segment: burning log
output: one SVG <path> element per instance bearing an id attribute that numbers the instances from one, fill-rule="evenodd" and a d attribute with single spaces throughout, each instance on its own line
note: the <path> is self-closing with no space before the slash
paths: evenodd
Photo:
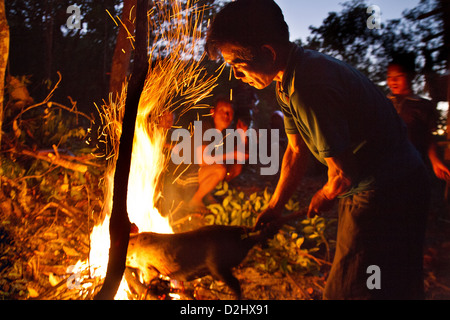
<path id="1" fill-rule="evenodd" d="M 138 0 L 136 8 L 136 45 L 134 66 L 128 89 L 128 93 L 125 108 L 125 113 L 122 126 L 122 134 L 119 148 L 119 152 L 114 179 L 114 185 L 113 206 L 110 223 L 110 236 L 111 242 L 109 259 L 106 277 L 102 288 L 95 299 L 100 300 L 112 300 L 116 293 L 124 272 L 130 229 L 130 223 L 127 211 L 127 184 L 123 182 L 128 180 L 130 171 L 133 142 L 137 114 L 141 93 L 143 90 L 148 69 L 147 46 L 147 22 L 148 24 L 147 12 L 148 0 Z"/>

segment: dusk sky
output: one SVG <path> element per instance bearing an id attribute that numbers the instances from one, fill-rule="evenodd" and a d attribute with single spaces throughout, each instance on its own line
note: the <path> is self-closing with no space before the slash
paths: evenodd
<path id="1" fill-rule="evenodd" d="M 283 11 L 286 20 L 290 28 L 291 36 L 291 40 L 301 39 L 306 40 L 307 35 L 310 35 L 309 26 L 312 25 L 317 27 L 321 25 L 323 20 L 328 16 L 328 13 L 333 11 L 340 12 L 344 8 L 340 4 L 346 1 L 344 0 L 275 0 L 279 5 Z M 367 2 L 371 5 L 378 5 L 382 12 L 382 23 L 387 20 L 401 17 L 404 10 L 416 7 L 420 0 L 371 0 Z"/>

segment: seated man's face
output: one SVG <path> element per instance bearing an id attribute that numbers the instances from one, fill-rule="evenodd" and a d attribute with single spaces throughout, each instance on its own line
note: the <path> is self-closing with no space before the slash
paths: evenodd
<path id="1" fill-rule="evenodd" d="M 215 128 L 219 130 L 220 131 L 222 131 L 230 126 L 233 120 L 234 115 L 234 111 L 230 103 L 224 102 L 225 101 L 220 101 L 214 109 L 213 114 L 212 116 L 214 120 Z"/>

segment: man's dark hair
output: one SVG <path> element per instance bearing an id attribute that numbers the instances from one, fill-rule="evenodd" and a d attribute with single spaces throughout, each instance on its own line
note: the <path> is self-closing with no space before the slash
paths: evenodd
<path id="1" fill-rule="evenodd" d="M 218 103 L 223 103 L 230 104 L 234 111 L 235 107 L 235 105 L 233 101 L 232 101 L 227 97 L 223 96 L 225 95 L 221 95 L 217 97 L 214 102 L 213 108 L 215 108 L 220 104 Z"/>
<path id="2" fill-rule="evenodd" d="M 244 48 L 248 48 L 253 52 L 259 50 L 261 46 L 268 44 L 276 46 L 280 44 L 285 44 L 289 42 L 289 29 L 286 23 L 281 8 L 272 0 L 237 0 L 227 4 L 215 17 L 208 31 L 206 42 L 206 50 L 211 59 L 217 59 L 220 53 L 220 47 L 225 44 L 233 44 Z"/>
<path id="3" fill-rule="evenodd" d="M 416 56 L 415 54 L 411 52 L 412 53 L 399 53 L 393 54 L 391 59 L 389 63 L 389 66 L 394 65 L 398 66 L 407 74 L 409 79 L 413 80 L 416 74 Z"/>

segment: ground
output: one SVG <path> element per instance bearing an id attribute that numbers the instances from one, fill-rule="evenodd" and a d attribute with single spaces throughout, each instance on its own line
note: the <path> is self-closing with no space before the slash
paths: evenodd
<path id="1" fill-rule="evenodd" d="M 81 259 L 85 259 L 89 251 L 89 231 L 92 227 L 92 220 L 86 212 L 99 209 L 101 205 L 97 197 L 71 205 L 56 201 L 36 207 L 28 212 L 23 212 L 18 204 L 3 197 L 1 201 L 2 205 L 0 232 L 0 299 L 92 299 L 92 293 L 78 294 L 76 290 L 69 290 L 67 285 L 72 275 L 67 268 Z M 244 298 L 254 300 L 321 300 L 330 264 L 324 262 L 314 274 L 296 270 L 289 272 L 281 270 L 266 272 L 255 267 L 255 261 L 266 252 L 260 247 L 254 247 L 240 267 L 236 268 L 234 272 L 241 284 Z M 426 299 L 431 300 L 450 300 L 450 224 L 448 220 L 449 215 L 445 208 L 435 204 L 430 213 L 426 239 L 424 256 Z M 232 299 L 224 285 L 208 277 L 183 285 L 187 293 L 181 297 L 188 299 Z M 249 174 L 244 172 L 243 176 L 230 185 L 245 192 L 251 193 L 274 185 L 276 178 L 262 181 L 253 173 Z M 306 205 L 310 196 L 324 183 L 324 175 L 307 176 L 297 191 L 301 193 L 302 202 Z M 93 286 L 99 285 L 95 280 L 87 280 L 86 284 Z M 326 218 L 332 218 L 337 212 L 332 212 Z M 317 258 L 324 258 L 318 253 Z"/>
<path id="2" fill-rule="evenodd" d="M 424 255 L 425 282 L 426 300 L 450 300 L 450 207 L 446 206 L 439 194 L 442 190 L 442 184 L 434 180 L 435 187 L 433 189 L 432 204 L 430 210 L 427 227 Z M 278 273 L 269 275 L 257 272 L 252 268 L 246 268 L 245 265 L 236 272 L 241 281 L 246 299 L 274 299 L 278 300 L 305 299 L 321 300 L 329 268 L 326 264 L 321 270 L 321 276 L 310 275 Z M 304 193 L 303 199 L 306 199 L 322 186 L 325 177 L 320 174 L 308 176 L 297 191 Z M 244 177 L 240 182 L 255 183 L 251 177 Z M 328 218 L 337 217 L 337 212 L 328 213 Z"/>

